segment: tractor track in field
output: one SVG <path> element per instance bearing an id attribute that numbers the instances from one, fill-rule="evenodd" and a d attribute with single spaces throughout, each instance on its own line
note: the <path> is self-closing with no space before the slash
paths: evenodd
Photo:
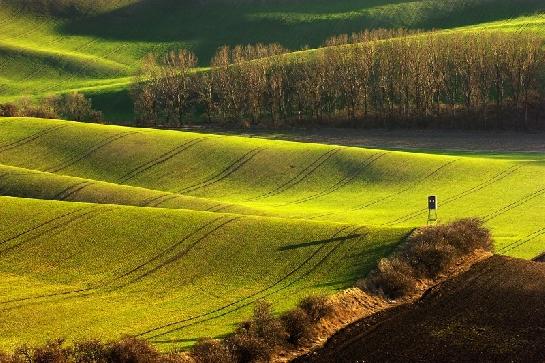
<path id="1" fill-rule="evenodd" d="M 17 248 L 21 247 L 21 246 L 53 232 L 64 229 L 69 225 L 79 221 L 86 220 L 92 218 L 92 216 L 101 212 L 105 212 L 108 210 L 101 211 L 97 211 L 92 208 L 82 209 L 74 212 L 67 215 L 67 219 L 62 223 L 54 225 L 44 231 L 40 231 L 40 234 L 35 236 L 31 236 L 15 244 L 4 249 L 0 250 L 0 256 L 12 251 Z M 61 218 L 56 218 L 40 225 L 41 227 L 48 225 L 56 220 L 57 222 Z M 1 243 L 2 244 L 18 239 L 18 238 L 11 238 L 8 240 Z M 31 230 L 37 230 L 37 227 Z"/>
<path id="2" fill-rule="evenodd" d="M 211 176 L 202 181 L 192 185 L 186 187 L 178 191 L 177 193 L 180 194 L 192 192 L 218 183 L 226 179 L 232 175 L 254 159 L 258 155 L 266 149 L 260 148 L 255 149 L 251 150 L 230 164 L 218 173 Z"/>
<path id="3" fill-rule="evenodd" d="M 365 160 L 365 164 L 357 168 L 356 168 L 345 177 L 338 181 L 327 189 L 310 196 L 303 198 L 281 205 L 282 206 L 305 203 L 309 201 L 315 200 L 329 195 L 337 191 L 351 183 L 367 169 L 376 162 L 390 152 L 382 152 L 373 155 Z"/>
<path id="4" fill-rule="evenodd" d="M 269 285 L 249 295 L 210 311 L 173 322 L 139 333 L 137 336 L 144 336 L 168 328 L 172 328 L 166 331 L 158 333 L 146 338 L 147 339 L 152 339 L 166 335 L 176 331 L 180 331 L 187 327 L 198 324 L 221 317 L 238 310 L 253 303 L 258 300 L 257 296 L 268 292 L 265 297 L 282 290 L 270 291 L 281 284 L 302 269 L 329 245 L 325 243 L 314 251 L 314 252 L 288 273 Z M 284 288 L 292 285 L 314 271 L 333 253 L 338 249 L 343 242 L 351 238 L 362 236 L 353 234 L 362 227 L 356 227 L 346 236 L 340 238 L 338 236 L 350 227 L 346 226 L 340 229 L 328 239 L 334 241 L 339 238 L 339 240 L 332 249 L 304 274 Z M 250 299 L 250 301 L 241 306 L 238 305 Z M 207 319 L 196 321 L 203 318 Z M 228 308 L 234 307 L 233 310 Z"/>
<path id="5" fill-rule="evenodd" d="M 383 198 L 378 198 L 374 200 L 369 202 L 364 205 L 350 209 L 351 211 L 355 211 L 362 210 L 386 200 L 390 200 L 410 190 L 424 181 L 438 173 L 445 168 L 455 163 L 460 159 L 456 159 L 447 162 L 443 164 L 438 168 L 432 172 L 423 177 L 419 178 L 413 182 L 410 183 L 409 186 L 399 190 L 391 193 Z M 313 216 L 307 219 L 313 220 L 325 217 L 340 214 L 337 212 L 330 212 Z"/>
<path id="6" fill-rule="evenodd" d="M 82 210 L 75 210 L 70 212 L 69 212 L 53 218 L 34 226 L 4 240 L 0 241 L 0 245 L 2 245 L 25 235 L 33 232 L 41 228 L 57 221 L 61 219 L 81 211 Z"/>
<path id="7" fill-rule="evenodd" d="M 128 271 L 116 277 L 108 285 L 112 284 L 131 275 L 157 261 L 171 253 L 179 246 L 199 235 L 202 231 L 206 233 L 197 238 L 188 246 L 181 251 L 161 262 L 143 273 L 120 286 L 115 287 L 116 290 L 131 284 L 148 276 L 162 268 L 184 257 L 201 242 L 213 234 L 227 225 L 240 219 L 240 217 L 234 218 L 226 218 L 220 217 L 206 223 L 164 250 L 157 254 L 152 258 Z M 221 221 L 220 224 L 207 231 L 208 228 L 213 226 L 215 223 Z"/>
<path id="8" fill-rule="evenodd" d="M 346 237 L 342 239 L 328 252 L 308 270 L 301 275 L 297 277 L 286 285 L 272 291 L 268 291 L 280 284 L 280 282 L 272 286 L 268 287 L 253 294 L 249 297 L 239 300 L 235 305 L 250 298 L 250 299 L 265 292 L 267 293 L 257 298 L 249 301 L 232 309 L 221 313 L 221 314 L 205 318 L 207 319 L 192 322 L 179 327 L 177 327 L 166 332 L 149 338 L 150 339 L 172 333 L 173 332 L 182 330 L 188 327 L 196 325 L 222 317 L 237 311 L 254 303 L 260 299 L 266 298 L 290 287 L 303 279 L 318 269 L 332 254 L 338 250 L 342 243 L 351 237 L 361 237 L 361 235 L 353 235 L 360 227 L 350 232 Z M 168 343 L 175 342 L 178 340 L 152 340 L 152 342 L 159 343 Z M 316 255 L 320 251 L 316 251 L 309 260 L 305 261 L 305 264 Z"/>
<path id="9" fill-rule="evenodd" d="M 119 182 L 122 183 L 126 182 L 132 179 L 156 166 L 168 161 L 172 159 L 193 146 L 198 144 L 206 140 L 208 138 L 199 138 L 197 139 L 193 139 L 180 145 L 179 145 L 160 155 L 156 158 L 149 161 L 134 168 L 128 172 L 119 179 Z"/>
<path id="10" fill-rule="evenodd" d="M 215 227 L 211 230 L 207 232 L 202 236 L 197 239 L 190 245 L 182 251 L 178 253 L 170 258 L 142 274 L 134 278 L 127 283 L 115 289 L 121 288 L 134 283 L 141 280 L 146 277 L 167 266 L 181 259 L 194 249 L 194 248 L 213 234 L 223 228 L 227 225 L 237 221 L 241 219 L 241 217 L 237 217 L 235 218 L 231 218 L 224 221 L 219 225 Z"/>
<path id="11" fill-rule="evenodd" d="M 126 132 L 118 134 L 106 138 L 82 153 L 67 159 L 56 165 L 43 170 L 44 172 L 55 173 L 59 172 L 75 164 L 91 155 L 101 149 L 119 140 L 124 138 L 139 133 L 137 132 Z"/>
<path id="12" fill-rule="evenodd" d="M 64 291 L 56 293 L 46 294 L 21 298 L 5 301 L 0 301 L 0 305 L 5 305 L 7 304 L 56 297 L 66 297 L 70 295 L 79 294 L 71 298 L 88 296 L 94 293 L 100 289 L 107 289 L 118 281 L 138 271 L 172 251 L 184 242 L 191 239 L 204 230 L 224 218 L 220 217 L 209 222 L 198 228 L 170 247 L 146 262 L 121 275 L 115 277 L 109 280 L 104 280 L 92 286 L 86 288 Z M 198 238 L 193 244 L 180 253 L 143 274 L 130 281 L 120 285 L 111 287 L 108 291 L 115 291 L 125 287 L 143 278 L 165 266 L 184 256 L 199 243 L 226 225 L 241 218 L 230 218 Z M 79 295 L 82 293 L 88 293 L 84 295 Z"/>
<path id="13" fill-rule="evenodd" d="M 55 195 L 50 199 L 54 200 L 58 200 L 63 201 L 67 199 L 71 196 L 77 193 L 83 189 L 92 185 L 96 184 L 96 182 L 90 181 L 82 181 L 84 182 L 79 182 L 67 187 L 60 192 Z"/>
<path id="14" fill-rule="evenodd" d="M 377 204 L 385 201 L 390 200 L 414 188 L 428 179 L 439 173 L 439 172 L 457 162 L 460 159 L 455 159 L 446 162 L 433 171 L 423 176 L 418 178 L 413 182 L 409 183 L 409 185 L 405 187 L 382 198 L 378 198 L 363 205 L 358 207 L 353 208 L 354 211 L 358 210 L 362 210 Z"/>
<path id="15" fill-rule="evenodd" d="M 497 252 L 501 253 L 505 253 L 515 249 L 519 247 L 536 239 L 537 238 L 545 235 L 545 227 L 543 227 L 531 233 L 524 237 L 523 237 L 518 240 L 511 243 L 497 250 Z"/>
<path id="16" fill-rule="evenodd" d="M 302 170 L 296 175 L 290 179 L 281 184 L 274 189 L 270 191 L 254 197 L 247 199 L 247 201 L 256 201 L 272 197 L 280 194 L 296 186 L 308 178 L 312 174 L 322 166 L 335 155 L 339 153 L 342 150 L 339 148 L 329 150 L 321 155 L 313 161 Z"/>
<path id="17" fill-rule="evenodd" d="M 545 187 L 536 190 L 532 192 L 527 194 L 511 203 L 487 215 L 482 218 L 486 223 L 504 214 L 509 212 L 514 209 L 519 207 L 540 196 L 545 195 Z"/>
<path id="18" fill-rule="evenodd" d="M 447 205 L 496 184 L 501 181 L 510 176 L 523 167 L 521 166 L 511 166 L 506 169 L 501 171 L 490 178 L 474 186 L 452 196 L 445 199 L 440 205 Z M 410 220 L 427 211 L 427 208 L 423 208 L 416 211 L 409 213 L 394 220 L 385 223 L 382 225 L 393 225 L 393 224 L 406 222 Z"/>
<path id="19" fill-rule="evenodd" d="M 155 207 L 167 201 L 167 200 L 174 199 L 178 197 L 180 197 L 180 195 L 174 195 L 171 193 L 166 193 L 158 196 L 156 196 L 145 199 L 138 204 L 138 206 L 143 207 Z"/>
<path id="20" fill-rule="evenodd" d="M 9 143 L 0 144 L 0 153 L 1 153 L 20 147 L 38 139 L 48 134 L 61 129 L 68 127 L 68 125 L 58 125 L 41 130 L 35 133 L 13 142 Z"/>

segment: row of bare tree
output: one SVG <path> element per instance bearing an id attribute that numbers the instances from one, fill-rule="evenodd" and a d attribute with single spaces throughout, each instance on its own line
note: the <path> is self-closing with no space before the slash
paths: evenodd
<path id="1" fill-rule="evenodd" d="M 545 124 L 544 100 L 545 96 L 545 54 L 542 37 L 530 32 L 508 33 L 434 33 L 365 42 L 349 46 L 329 47 L 308 52 L 286 54 L 280 45 L 261 45 L 219 49 L 208 70 L 196 70 L 197 59 L 190 51 L 182 50 L 160 59 L 151 56 L 146 59 L 140 77 L 134 87 L 135 110 L 143 124 L 177 126 L 203 116 L 212 122 L 256 124 L 299 124 L 311 122 L 329 125 L 348 123 L 356 126 L 391 127 L 511 128 L 516 129 L 543 128 Z"/>

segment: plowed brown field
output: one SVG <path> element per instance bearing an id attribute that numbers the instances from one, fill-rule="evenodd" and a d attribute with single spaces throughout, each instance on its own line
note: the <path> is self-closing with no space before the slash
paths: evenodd
<path id="1" fill-rule="evenodd" d="M 430 290 L 416 303 L 404 305 L 376 314 L 351 325 L 331 338 L 321 350 L 298 359 L 297 362 L 545 362 L 545 264 L 499 256 L 494 256 L 476 264 L 468 271 Z"/>

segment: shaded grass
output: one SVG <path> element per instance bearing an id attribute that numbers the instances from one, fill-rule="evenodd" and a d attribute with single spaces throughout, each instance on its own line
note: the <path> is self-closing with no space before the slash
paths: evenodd
<path id="1" fill-rule="evenodd" d="M 182 47 L 189 47 L 199 55 L 201 65 L 207 65 L 216 48 L 223 45 L 278 42 L 289 49 L 295 50 L 307 46 L 315 48 L 332 35 L 379 27 L 394 28 L 450 29 L 465 26 L 480 31 L 491 29 L 517 29 L 524 25 L 537 30 L 543 29 L 540 16 L 523 17 L 545 9 L 540 1 L 526 0 L 515 3 L 506 0 L 480 1 L 393 1 L 376 0 L 372 1 L 350 0 L 334 1 L 308 1 L 228 5 L 213 1 L 205 5 L 197 5 L 190 1 L 175 2 L 167 0 L 101 5 L 87 16 L 67 18 L 44 14 L 25 13 L 7 5 L 0 8 L 0 22 L 3 31 L 0 35 L 0 101 L 10 100 L 24 95 L 39 96 L 76 90 L 88 92 L 96 99 L 96 103 L 109 120 L 119 122 L 133 119 L 127 96 L 127 80 L 135 71 L 141 58 L 148 52 L 163 52 Z"/>

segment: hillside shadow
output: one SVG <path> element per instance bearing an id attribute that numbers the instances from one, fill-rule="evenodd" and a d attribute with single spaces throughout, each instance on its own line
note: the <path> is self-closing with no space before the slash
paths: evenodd
<path id="1" fill-rule="evenodd" d="M 109 12 L 94 16 L 70 20 L 60 26 L 60 32 L 69 35 L 83 35 L 118 41 L 176 43 L 190 45 L 205 65 L 219 46 L 262 42 L 267 43 L 278 42 L 290 49 L 298 49 L 306 45 L 316 47 L 331 35 L 359 31 L 365 28 L 390 27 L 402 27 L 427 29 L 468 25 L 532 13 L 538 10 L 545 10 L 545 3 L 537 0 L 522 0 L 515 2 L 509 0 L 483 1 L 455 1 L 417 2 L 406 0 L 343 0 L 339 1 L 305 0 L 293 3 L 283 2 L 273 4 L 261 3 L 235 4 L 215 3 L 199 4 L 192 0 L 143 0 Z"/>
<path id="2" fill-rule="evenodd" d="M 280 247 L 278 250 L 281 251 L 293 250 L 296 249 L 310 247 L 318 245 L 322 245 L 331 243 L 336 242 L 347 241 L 356 238 L 362 237 L 364 235 L 360 234 L 350 234 L 352 235 L 331 238 L 323 240 L 307 242 L 304 243 L 294 244 L 287 246 Z"/>

